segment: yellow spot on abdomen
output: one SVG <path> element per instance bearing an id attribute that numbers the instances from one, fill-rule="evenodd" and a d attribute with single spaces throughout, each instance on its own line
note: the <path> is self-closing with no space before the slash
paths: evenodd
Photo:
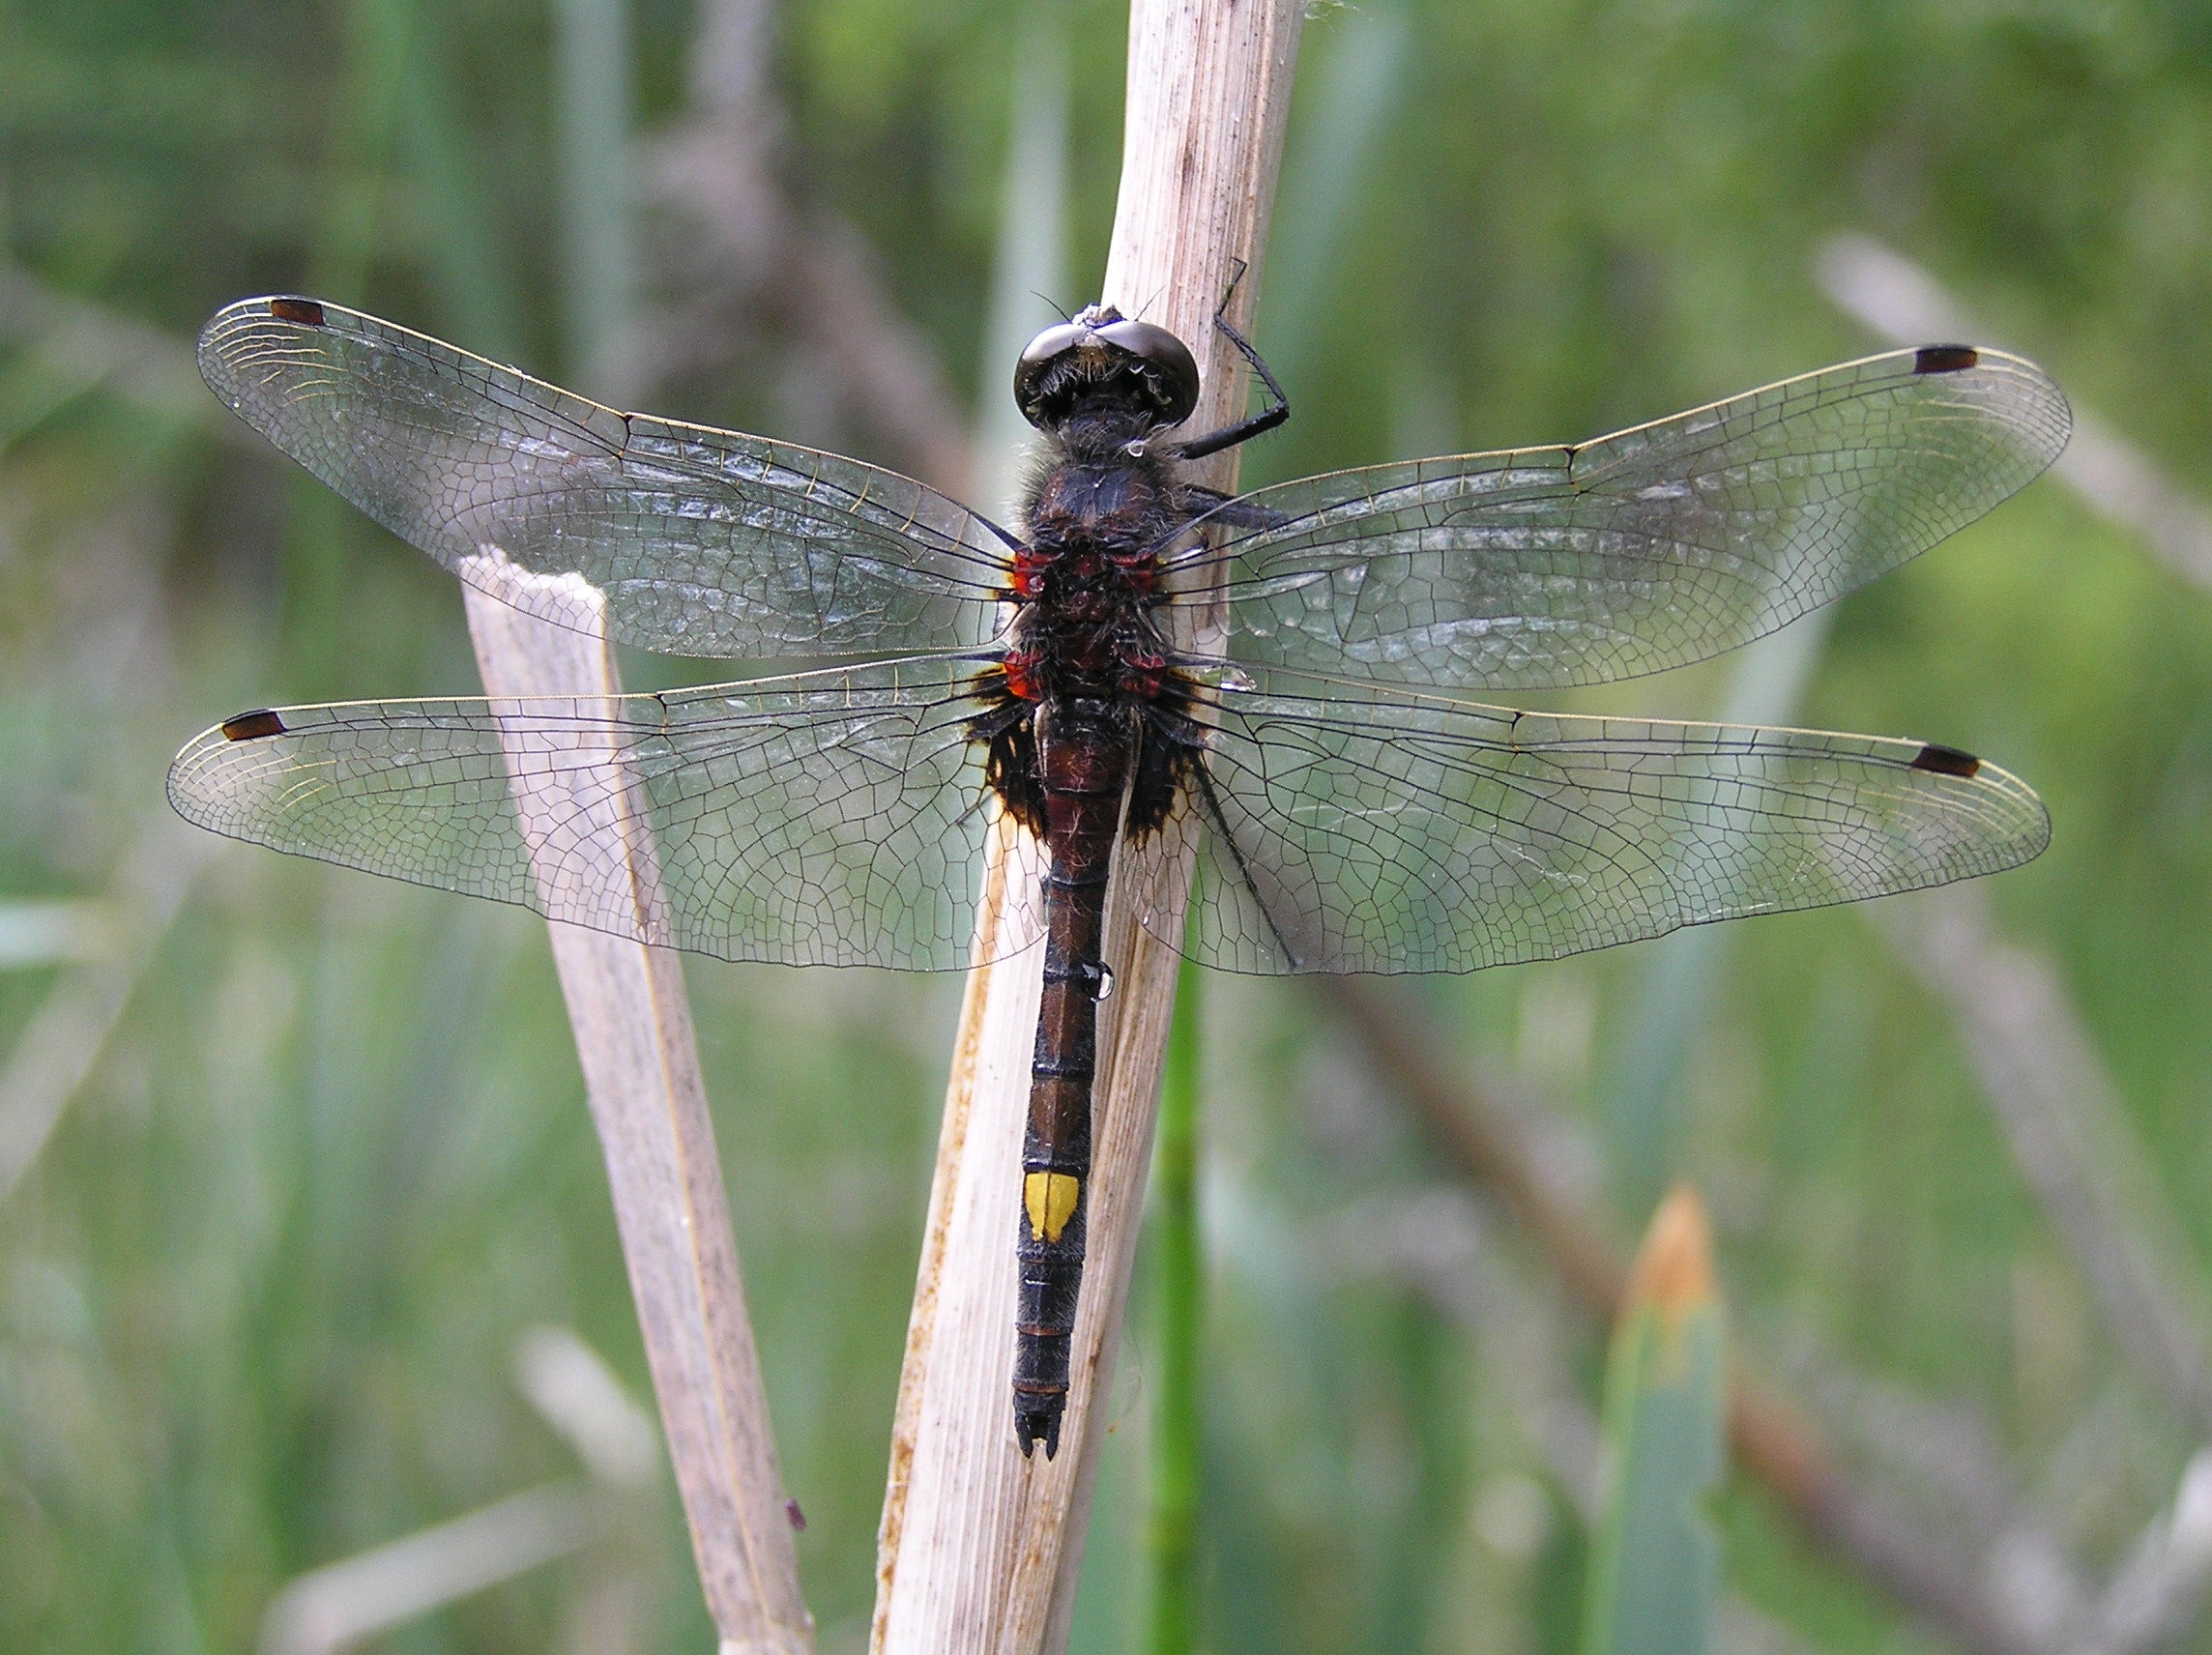
<path id="1" fill-rule="evenodd" d="M 1080 1198 L 1080 1180 L 1072 1175 L 1053 1172 L 1032 1172 L 1025 1176 L 1024 1195 L 1025 1206 L 1033 1238 L 1057 1243 L 1067 1223 L 1075 1213 Z"/>

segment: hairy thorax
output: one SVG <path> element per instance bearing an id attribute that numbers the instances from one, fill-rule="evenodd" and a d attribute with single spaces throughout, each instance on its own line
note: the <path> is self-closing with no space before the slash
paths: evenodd
<path id="1" fill-rule="evenodd" d="M 1076 698 L 1149 702 L 1158 697 L 1168 663 L 1153 612 L 1160 596 L 1161 552 L 1189 515 L 1170 462 L 1079 429 L 1069 432 L 1032 483 L 1024 515 L 1029 546 L 1014 558 L 1012 595 L 1021 606 L 1008 663 L 1009 688 L 1019 699 L 1040 702 Z"/>
<path id="2" fill-rule="evenodd" d="M 1009 595 L 1018 607 L 1009 650 L 976 687 L 996 708 L 975 722 L 975 734 L 988 743 L 987 785 L 1015 816 L 1041 833 L 1048 826 L 1047 793 L 1055 790 L 1038 754 L 1038 738 L 1047 731 L 1093 749 L 1099 762 L 1131 769 L 1130 828 L 1145 832 L 1165 815 L 1196 733 L 1187 716 L 1189 689 L 1173 666 L 1158 622 L 1163 553 L 1192 515 L 1170 460 L 1129 449 L 1131 438 L 1109 422 L 1074 421 L 1059 439 L 1030 483 L 1023 514 L 1028 545 L 1013 558 Z"/>

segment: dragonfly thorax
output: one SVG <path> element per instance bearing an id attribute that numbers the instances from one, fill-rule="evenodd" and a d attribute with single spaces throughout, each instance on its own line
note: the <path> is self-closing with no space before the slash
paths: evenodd
<path id="1" fill-rule="evenodd" d="M 1031 542 L 1014 558 L 1011 595 L 1021 607 L 1007 662 L 1014 693 L 1033 702 L 1073 696 L 1151 698 L 1157 692 L 1166 658 L 1154 611 L 1161 599 L 1160 548 L 1171 543 L 1191 515 L 1171 461 L 1157 454 L 1121 457 L 1111 463 L 1068 456 L 1064 451 L 1036 476 L 1023 512 Z"/>

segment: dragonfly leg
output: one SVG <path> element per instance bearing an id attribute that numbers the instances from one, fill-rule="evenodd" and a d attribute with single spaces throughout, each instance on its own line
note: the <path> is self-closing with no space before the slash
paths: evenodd
<path id="1" fill-rule="evenodd" d="M 1243 530 L 1265 530 L 1282 527 L 1290 520 L 1285 513 L 1258 505 L 1247 498 L 1233 497 L 1216 490 L 1196 485 L 1184 484 L 1184 493 L 1201 505 L 1198 513 L 1183 530 L 1212 524 Z"/>
<path id="2" fill-rule="evenodd" d="M 1170 452 L 1175 459 L 1195 460 L 1219 452 L 1284 424 L 1290 417 L 1290 404 L 1285 392 L 1252 343 L 1226 317 L 1226 309 L 1244 270 L 1241 260 L 1214 318 L 1214 326 L 1225 334 L 1262 381 L 1273 401 L 1261 411 L 1203 436 L 1175 445 Z"/>

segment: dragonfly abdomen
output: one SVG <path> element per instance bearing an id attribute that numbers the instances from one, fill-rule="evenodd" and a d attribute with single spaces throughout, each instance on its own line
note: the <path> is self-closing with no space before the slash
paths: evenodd
<path id="1" fill-rule="evenodd" d="M 1112 701 L 1083 698 L 1040 707 L 1035 721 L 1038 780 L 1044 803 L 1047 868 L 1042 880 L 1045 959 L 1023 1161 L 1023 1192 L 1017 1248 L 1020 1269 L 1014 1385 L 1017 1439 L 1026 1456 L 1040 1439 L 1049 1458 L 1055 1453 L 1069 1382 L 1071 1344 L 1085 1253 L 1097 1007 L 1111 981 L 1101 955 L 1105 891 L 1137 740 L 1134 720 Z"/>

